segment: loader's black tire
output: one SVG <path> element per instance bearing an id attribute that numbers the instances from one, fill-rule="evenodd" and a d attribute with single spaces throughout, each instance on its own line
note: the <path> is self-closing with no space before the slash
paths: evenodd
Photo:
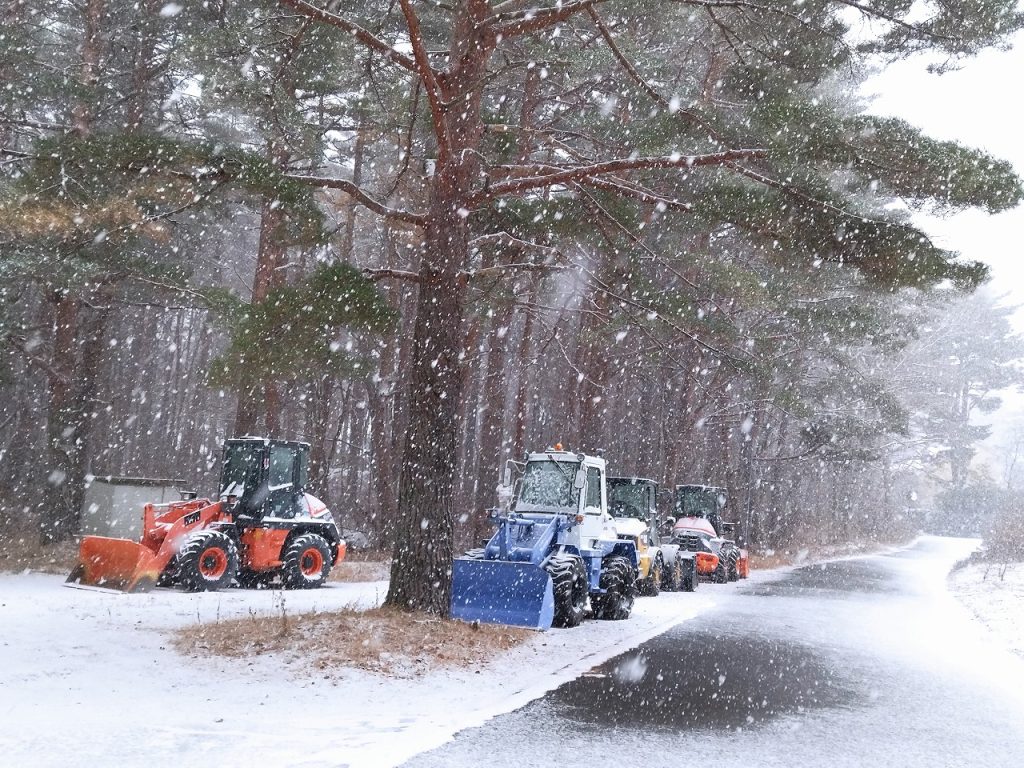
<path id="1" fill-rule="evenodd" d="M 715 583 L 723 584 L 728 582 L 727 566 L 723 558 L 720 558 L 719 562 L 710 579 Z"/>
<path id="2" fill-rule="evenodd" d="M 738 566 L 737 568 L 738 552 L 736 549 L 730 548 L 725 556 L 725 580 L 729 582 L 734 582 L 738 580 Z"/>
<path id="3" fill-rule="evenodd" d="M 553 626 L 563 628 L 571 628 L 579 625 L 585 616 L 587 599 L 589 591 L 586 569 L 580 557 L 566 555 L 554 555 L 545 566 L 552 579 L 554 599 L 554 613 Z"/>
<path id="4" fill-rule="evenodd" d="M 678 556 L 673 559 L 673 563 L 669 566 L 665 567 L 661 585 L 661 590 L 667 592 L 675 592 L 681 590 L 684 577 L 682 563 L 683 562 Z"/>
<path id="5" fill-rule="evenodd" d="M 648 577 L 637 582 L 637 590 L 639 595 L 653 597 L 659 595 L 661 590 L 664 570 L 665 570 L 663 559 L 659 554 L 652 565 L 650 573 Z"/>
<path id="6" fill-rule="evenodd" d="M 185 542 L 174 559 L 174 581 L 189 591 L 216 591 L 229 585 L 235 577 L 239 567 L 239 556 L 235 543 L 226 533 L 214 530 L 203 530 L 192 534 Z"/>
<path id="7" fill-rule="evenodd" d="M 318 534 L 307 533 L 295 537 L 286 546 L 282 556 L 281 576 L 284 587 L 288 589 L 311 589 L 321 587 L 326 581 L 333 563 L 331 549 L 326 539 Z"/>
<path id="8" fill-rule="evenodd" d="M 688 560 L 684 562 L 684 571 L 682 579 L 682 590 L 686 592 L 694 592 L 697 588 L 700 582 L 696 566 L 695 560 Z"/>
<path id="9" fill-rule="evenodd" d="M 627 620 L 632 609 L 636 592 L 636 574 L 634 566 L 626 557 L 613 555 L 603 559 L 602 572 L 599 584 L 605 592 L 592 598 L 595 618 L 605 620 Z"/>

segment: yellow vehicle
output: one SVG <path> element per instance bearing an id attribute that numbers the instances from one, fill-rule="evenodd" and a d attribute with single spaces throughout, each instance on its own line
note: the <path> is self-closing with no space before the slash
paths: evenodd
<path id="1" fill-rule="evenodd" d="M 667 591 L 677 591 L 684 587 L 686 565 L 679 560 L 676 547 L 670 545 L 667 552 L 660 542 L 657 509 L 657 483 L 648 479 L 638 478 L 608 477 L 608 509 L 620 539 L 628 539 L 635 544 L 639 561 L 637 588 L 639 595 L 657 596 L 663 588 Z"/>

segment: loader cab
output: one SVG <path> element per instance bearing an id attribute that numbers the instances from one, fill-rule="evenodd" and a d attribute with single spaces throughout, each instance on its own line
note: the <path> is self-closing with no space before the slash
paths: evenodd
<path id="1" fill-rule="evenodd" d="M 219 498 L 236 499 L 238 513 L 256 520 L 267 518 L 290 519 L 305 513 L 304 492 L 308 483 L 309 445 L 305 443 L 245 437 L 226 441 L 224 449 Z"/>
<path id="2" fill-rule="evenodd" d="M 516 486 L 512 509 L 516 514 L 535 515 L 562 514 L 572 518 L 571 533 L 578 545 L 585 549 L 596 548 L 599 541 L 616 541 L 617 536 L 612 518 L 608 513 L 605 459 L 598 456 L 553 449 L 547 451 L 528 454 L 522 468 L 522 475 Z"/>
<path id="3" fill-rule="evenodd" d="M 609 477 L 608 481 L 608 505 L 609 513 L 617 522 L 617 526 L 622 527 L 622 523 L 631 520 L 641 524 L 647 544 L 658 545 L 661 536 L 657 504 L 658 494 L 658 484 L 650 479 L 631 477 Z M 640 526 L 633 523 L 629 530 L 640 530 Z"/>
<path id="4" fill-rule="evenodd" d="M 606 515 L 607 505 L 607 492 L 605 480 L 605 466 L 603 458 L 557 450 L 528 454 L 515 492 L 514 511 L 521 513 L 526 512 L 579 514 L 597 516 Z"/>
<path id="5" fill-rule="evenodd" d="M 657 483 L 652 480 L 641 478 L 610 477 L 608 481 L 608 495 L 609 511 L 612 516 L 618 518 L 632 518 L 646 522 L 654 520 L 656 516 Z"/>
<path id="6" fill-rule="evenodd" d="M 611 477 L 607 479 L 608 485 L 608 510 L 613 519 L 618 538 L 634 542 L 639 558 L 639 576 L 643 586 L 652 578 L 652 569 L 659 553 L 660 536 L 657 529 L 657 483 L 652 480 L 634 477 Z M 648 587 L 641 586 L 641 594 L 651 594 Z M 660 586 L 660 573 L 656 576 Z"/>
<path id="7" fill-rule="evenodd" d="M 674 513 L 677 518 L 704 518 L 709 522 L 717 535 L 721 535 L 723 522 L 722 514 L 727 502 L 726 489 L 718 487 L 690 484 L 676 486 L 675 493 Z"/>

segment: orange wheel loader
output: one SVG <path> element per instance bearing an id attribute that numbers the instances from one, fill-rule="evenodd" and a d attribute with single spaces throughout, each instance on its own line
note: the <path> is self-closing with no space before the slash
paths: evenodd
<path id="1" fill-rule="evenodd" d="M 246 437 L 225 442 L 218 501 L 193 498 L 167 504 L 145 504 L 143 511 L 141 542 L 96 536 L 85 536 L 80 544 L 79 562 L 67 580 L 71 584 L 105 587 L 131 592 L 146 591 L 155 586 L 179 586 L 191 591 L 218 590 L 236 581 L 243 586 L 258 586 L 279 580 L 285 588 L 315 588 L 324 584 L 333 565 L 344 558 L 346 546 L 339 527 L 324 503 L 304 491 L 307 484 L 309 444 Z"/>

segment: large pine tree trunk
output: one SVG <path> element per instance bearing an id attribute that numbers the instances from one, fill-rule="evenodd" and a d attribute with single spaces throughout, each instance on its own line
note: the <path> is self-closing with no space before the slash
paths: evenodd
<path id="1" fill-rule="evenodd" d="M 463 277 L 469 254 L 468 197 L 479 180 L 479 148 L 483 133 L 481 100 L 487 60 L 495 43 L 482 37 L 482 20 L 472 15 L 489 11 L 486 2 L 462 7 L 454 24 L 449 59 L 453 64 L 445 76 L 439 97 L 456 105 L 451 107 L 439 106 L 437 133 L 444 138 L 432 184 L 420 266 L 416 322 L 409 370 L 408 427 L 402 458 L 395 543 L 387 605 L 445 616 L 450 612 L 450 576 L 453 556 L 456 443 L 462 380 L 460 354 L 463 348 L 464 296 Z"/>
<path id="2" fill-rule="evenodd" d="M 453 211 L 445 200 L 435 200 L 435 218 L 427 229 L 426 253 L 420 273 L 421 281 L 409 379 L 409 423 L 402 463 L 395 545 L 387 605 L 448 616 L 454 525 L 454 479 L 458 409 L 462 379 L 459 358 L 462 345 L 462 292 L 459 285 L 458 269 L 468 252 L 468 235 L 463 221 L 452 221 Z"/>

